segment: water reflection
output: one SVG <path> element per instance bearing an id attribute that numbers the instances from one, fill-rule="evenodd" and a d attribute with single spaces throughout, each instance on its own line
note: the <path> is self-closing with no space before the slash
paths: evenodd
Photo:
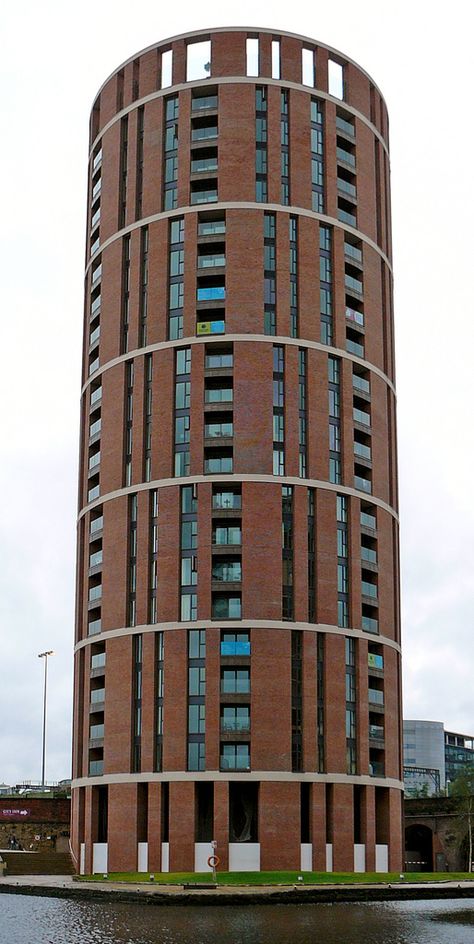
<path id="1" fill-rule="evenodd" d="M 466 944 L 466 927 L 473 927 L 474 915 L 464 901 L 318 905 L 201 907 L 161 906 L 77 902 L 72 900 L 0 894 L 0 940 L 9 944 L 207 944 L 216 939 L 223 944 L 361 944 Z"/>

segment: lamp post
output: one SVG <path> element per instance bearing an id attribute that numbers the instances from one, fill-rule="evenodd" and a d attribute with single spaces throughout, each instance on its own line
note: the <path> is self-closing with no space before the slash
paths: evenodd
<path id="1" fill-rule="evenodd" d="M 41 784 L 44 789 L 45 783 L 45 762 L 46 740 L 46 716 L 47 694 L 47 674 L 48 656 L 54 655 L 54 650 L 43 652 L 37 655 L 40 658 L 44 658 L 45 662 L 44 663 L 44 686 L 43 709 L 43 721 L 42 744 L 42 773 Z"/>

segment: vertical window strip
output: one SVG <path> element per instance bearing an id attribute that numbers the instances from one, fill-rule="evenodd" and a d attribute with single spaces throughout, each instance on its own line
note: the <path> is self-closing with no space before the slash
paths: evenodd
<path id="1" fill-rule="evenodd" d="M 289 168 L 289 93 L 288 89 L 282 89 L 280 94 L 281 108 L 280 124 L 281 138 L 281 203 L 284 205 L 289 205 L 290 199 Z"/>
<path id="2" fill-rule="evenodd" d="M 206 675 L 205 661 L 206 653 L 206 630 L 189 630 L 188 635 L 188 747 L 187 770 L 205 770 L 205 709 Z"/>
<path id="3" fill-rule="evenodd" d="M 341 481 L 341 422 L 340 417 L 341 413 L 340 380 L 340 360 L 332 357 L 328 357 L 328 402 L 329 424 L 329 481 L 338 485 Z"/>
<path id="4" fill-rule="evenodd" d="M 346 696 L 346 770 L 348 774 L 355 774 L 357 770 L 356 739 L 356 654 L 356 640 L 351 637 L 345 637 L 345 674 Z"/>
<path id="5" fill-rule="evenodd" d="M 273 345 L 273 475 L 277 476 L 281 476 L 285 475 L 285 439 L 284 416 L 284 349 L 282 345 Z"/>
<path id="6" fill-rule="evenodd" d="M 325 695 L 324 688 L 324 633 L 317 633 L 316 638 L 316 657 L 317 679 L 317 754 L 318 770 L 321 774 L 325 769 L 324 720 L 324 699 Z"/>
<path id="7" fill-rule="evenodd" d="M 163 707 L 164 685 L 164 632 L 157 632 L 155 635 L 155 707 L 156 705 L 155 728 L 156 733 L 155 740 L 155 758 L 154 769 L 161 772 L 163 765 Z"/>
<path id="8" fill-rule="evenodd" d="M 147 325 L 148 303 L 148 261 L 149 231 L 147 226 L 141 229 L 140 244 L 140 297 L 139 301 L 140 339 L 140 346 L 144 347 L 147 343 Z"/>
<path id="9" fill-rule="evenodd" d="M 122 325 L 121 348 L 121 353 L 127 353 L 128 349 L 130 313 L 130 234 L 127 234 L 122 241 Z"/>
<path id="10" fill-rule="evenodd" d="M 290 337 L 298 337 L 299 330 L 298 319 L 298 222 L 296 216 L 290 216 L 289 220 L 290 266 L 289 264 L 290 278 Z"/>
<path id="11" fill-rule="evenodd" d="M 347 628 L 349 625 L 349 579 L 348 548 L 348 500 L 347 496 L 337 495 L 336 502 L 337 534 L 337 622 L 338 627 Z"/>
<path id="12" fill-rule="evenodd" d="M 144 403 L 144 419 L 145 423 L 144 434 L 144 478 L 147 483 L 151 480 L 151 472 L 152 456 L 151 452 L 152 442 L 152 394 L 153 372 L 153 355 L 149 354 L 145 356 L 145 374 Z"/>
<path id="13" fill-rule="evenodd" d="M 119 201 L 118 225 L 119 229 L 123 228 L 126 223 L 127 195 L 128 156 L 128 116 L 121 118 L 120 133 L 120 140 Z"/>
<path id="14" fill-rule="evenodd" d="M 293 575 L 293 544 L 294 546 L 293 533 L 294 526 L 293 517 L 293 486 L 282 486 L 282 620 L 294 620 L 294 612 Z"/>
<path id="15" fill-rule="evenodd" d="M 264 203 L 268 201 L 268 180 L 267 125 L 267 90 L 266 86 L 256 86 L 256 158 L 256 202 L 262 202 Z"/>
<path id="16" fill-rule="evenodd" d="M 332 285 L 332 274 L 333 270 L 332 259 L 332 236 L 331 229 L 326 226 L 320 225 L 320 320 L 321 342 L 328 345 L 332 345 L 333 341 Z"/>
<path id="17" fill-rule="evenodd" d="M 137 494 L 129 495 L 129 568 L 128 591 L 128 626 L 132 627 L 136 625 L 136 594 L 137 572 L 137 511 L 138 507 L 137 498 Z"/>
<path id="18" fill-rule="evenodd" d="M 168 340 L 175 340 L 183 337 L 183 315 L 184 293 L 184 217 L 174 219 L 169 222 L 169 271 L 168 304 L 169 313 Z"/>
<path id="19" fill-rule="evenodd" d="M 312 210 L 319 213 L 324 213 L 324 160 L 323 156 L 324 142 L 324 131 L 322 103 L 317 99 L 311 99 L 310 111 L 311 123 L 311 169 L 312 191 Z"/>
<path id="20" fill-rule="evenodd" d="M 134 361 L 128 361 L 125 366 L 126 388 L 126 404 L 125 427 L 125 442 L 124 483 L 125 487 L 130 486 L 132 482 L 132 456 L 133 434 L 133 399 L 134 377 Z"/>
<path id="21" fill-rule="evenodd" d="M 143 664 L 143 638 L 142 634 L 138 634 L 133 637 L 133 711 L 132 734 L 132 761 L 131 768 L 132 772 L 140 772 L 141 768 L 141 744 L 142 722 L 142 686 Z"/>
<path id="22" fill-rule="evenodd" d="M 149 557 L 149 571 L 150 575 L 149 586 L 149 624 L 155 624 L 158 622 L 158 609 L 157 605 L 158 583 L 158 571 L 157 567 L 158 553 L 158 490 L 156 488 L 150 492 L 150 534 Z"/>
<path id="23" fill-rule="evenodd" d="M 197 509 L 197 485 L 192 486 L 182 486 L 181 491 L 181 519 L 180 552 L 181 566 L 180 589 L 180 619 L 184 622 L 197 620 L 197 549 L 198 540 Z"/>
<path id="24" fill-rule="evenodd" d="M 177 477 L 190 475 L 190 405 L 191 383 L 191 347 L 176 350 L 175 357 L 175 437 L 174 460 L 174 474 Z"/>
<path id="25" fill-rule="evenodd" d="M 165 114 L 164 141 L 164 171 L 163 178 L 164 182 L 163 203 L 163 207 L 164 211 L 176 208 L 177 202 L 178 158 L 178 133 L 179 99 L 177 95 L 166 99 L 164 104 Z"/>
<path id="26" fill-rule="evenodd" d="M 307 475 L 307 353 L 306 349 L 299 349 L 298 354 L 299 376 L 298 392 L 299 396 L 298 407 L 299 405 L 299 476 L 304 479 Z"/>
<path id="27" fill-rule="evenodd" d="M 303 688 L 302 677 L 302 661 L 303 657 L 302 644 L 302 632 L 294 629 L 291 633 L 291 698 L 292 720 L 292 772 L 299 772 L 303 770 L 303 740 L 302 736 L 303 724 L 303 709 L 302 692 Z"/>
<path id="28" fill-rule="evenodd" d="M 264 213 L 264 333 L 267 335 L 276 335 L 276 217 L 274 213 Z"/>
<path id="29" fill-rule="evenodd" d="M 135 208 L 136 220 L 140 219 L 142 215 L 143 187 L 143 171 L 144 149 L 144 106 L 140 106 L 137 111 L 137 139 L 136 162 L 136 204 Z"/>
<path id="30" fill-rule="evenodd" d="M 316 622 L 316 602 L 315 598 L 316 590 L 316 532 L 315 509 L 315 490 L 309 487 L 308 492 L 308 519 L 307 523 L 308 531 L 308 622 Z"/>

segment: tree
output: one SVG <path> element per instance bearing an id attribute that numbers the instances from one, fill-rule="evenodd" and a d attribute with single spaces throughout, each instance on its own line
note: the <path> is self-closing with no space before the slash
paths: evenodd
<path id="1" fill-rule="evenodd" d="M 474 807 L 474 766 L 467 766 L 458 772 L 451 786 L 451 795 L 456 798 L 460 816 L 462 823 L 467 823 L 468 841 L 468 871 L 472 872 L 473 854 Z"/>

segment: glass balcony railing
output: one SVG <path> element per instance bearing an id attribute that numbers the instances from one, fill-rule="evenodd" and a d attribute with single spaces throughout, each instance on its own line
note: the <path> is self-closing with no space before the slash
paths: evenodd
<path id="1" fill-rule="evenodd" d="M 217 95 L 212 95 L 208 96 L 197 97 L 192 99 L 192 111 L 197 111 L 211 109 L 216 109 L 218 104 L 218 100 Z"/>
<path id="2" fill-rule="evenodd" d="M 91 219 L 91 229 L 95 229 L 93 228 L 99 223 L 101 215 L 101 212 L 100 205 L 94 213 Z"/>
<path id="3" fill-rule="evenodd" d="M 355 441 L 354 444 L 354 456 L 360 457 L 364 459 L 371 460 L 371 448 L 365 444 Z"/>
<path id="4" fill-rule="evenodd" d="M 337 115 L 336 118 L 336 127 L 340 130 L 349 135 L 353 137 L 355 136 L 355 128 L 352 123 Z"/>
<path id="5" fill-rule="evenodd" d="M 355 185 L 349 182 L 342 178 L 338 177 L 337 180 L 337 187 L 339 191 L 349 195 L 350 196 L 356 198 L 357 193 Z"/>
<path id="6" fill-rule="evenodd" d="M 206 474 L 231 474 L 233 470 L 233 457 L 211 457 L 213 458 L 206 459 L 204 465 Z"/>
<path id="7" fill-rule="evenodd" d="M 250 758 L 248 754 L 241 756 L 229 756 L 223 755 L 220 759 L 220 770 L 250 770 Z"/>
<path id="8" fill-rule="evenodd" d="M 384 730 L 383 726 L 376 725 L 370 724 L 369 727 L 369 738 L 373 739 L 382 740 L 384 739 Z"/>
<path id="9" fill-rule="evenodd" d="M 233 492 L 220 492 L 213 495 L 212 502 L 212 507 L 217 510 L 221 509 L 226 510 L 231 510 L 235 509 L 240 510 L 242 506 L 241 501 L 241 495 Z"/>
<path id="10" fill-rule="evenodd" d="M 91 669 L 103 668 L 106 663 L 106 654 L 107 653 L 103 652 L 92 655 L 91 660 Z"/>
<path id="11" fill-rule="evenodd" d="M 104 764 L 103 760 L 99 760 L 95 761 L 89 761 L 89 776 L 99 776 L 103 774 Z"/>
<path id="12" fill-rule="evenodd" d="M 89 562 L 89 567 L 94 567 L 102 564 L 103 560 L 103 552 L 104 551 L 100 550 L 90 555 Z"/>
<path id="13" fill-rule="evenodd" d="M 374 549 L 363 546 L 361 546 L 361 559 L 370 563 L 375 564 L 377 563 L 377 553 Z"/>
<path id="14" fill-rule="evenodd" d="M 378 595 L 377 586 L 376 584 L 371 583 L 367 581 L 361 580 L 361 586 L 362 594 L 371 598 L 376 599 Z"/>
<path id="15" fill-rule="evenodd" d="M 205 390 L 205 402 L 208 403 L 233 402 L 233 388 L 229 387 L 230 388 L 211 388 Z"/>
<path id="16" fill-rule="evenodd" d="M 364 293 L 363 292 L 363 285 L 362 281 L 348 274 L 345 274 L 345 286 L 349 289 L 355 291 L 360 294 Z"/>
<path id="17" fill-rule="evenodd" d="M 89 345 L 92 346 L 95 342 L 99 340 L 100 336 L 100 325 L 98 325 L 91 333 L 89 339 Z"/>
<path id="18" fill-rule="evenodd" d="M 338 207 L 337 216 L 338 220 L 351 226 L 355 228 L 357 224 L 357 220 L 355 215 L 344 210 Z"/>
<path id="19" fill-rule="evenodd" d="M 91 424 L 89 428 L 89 437 L 91 438 L 100 433 L 101 429 L 101 419 L 98 419 L 98 420 Z"/>
<path id="20" fill-rule="evenodd" d="M 92 301 L 91 306 L 91 316 L 93 316 L 100 310 L 101 304 L 101 296 L 99 295 Z"/>
<path id="21" fill-rule="evenodd" d="M 196 332 L 197 336 L 221 334 L 225 333 L 225 320 L 213 320 L 215 321 L 202 322 L 198 320 L 196 327 Z"/>
<path id="22" fill-rule="evenodd" d="M 355 155 L 348 151 L 344 148 L 337 146 L 336 151 L 337 158 L 350 166 L 355 167 L 356 162 Z"/>
<path id="23" fill-rule="evenodd" d="M 383 656 L 378 654 L 368 652 L 368 664 L 369 668 L 374 668 L 378 669 L 383 670 L 384 664 Z"/>
<path id="24" fill-rule="evenodd" d="M 233 422 L 227 422 L 225 423 L 221 423 L 205 424 L 205 438 L 212 438 L 233 437 Z"/>
<path id="25" fill-rule="evenodd" d="M 250 641 L 222 641 L 220 645 L 220 652 L 221 656 L 249 656 L 251 652 L 251 646 Z"/>
<path id="26" fill-rule="evenodd" d="M 345 256 L 355 260 L 356 262 L 361 263 L 362 261 L 362 250 L 350 243 L 346 242 L 344 244 L 344 250 Z"/>
<path id="27" fill-rule="evenodd" d="M 198 223 L 198 236 L 223 235 L 226 231 L 226 227 L 225 220 L 209 220 Z"/>
<path id="28" fill-rule="evenodd" d="M 360 512 L 360 524 L 365 527 L 371 529 L 375 531 L 377 526 L 376 517 L 366 512 Z"/>
<path id="29" fill-rule="evenodd" d="M 100 240 L 99 235 L 95 236 L 90 248 L 90 255 L 93 256 L 98 250 L 100 246 Z"/>
<path id="30" fill-rule="evenodd" d="M 362 629 L 366 632 L 374 634 L 378 634 L 379 630 L 378 625 L 378 621 L 377 619 L 362 615 Z"/>
<path id="31" fill-rule="evenodd" d="M 96 725 L 91 725 L 89 735 L 91 739 L 100 739 L 104 737 L 104 724 L 98 724 Z"/>
<path id="32" fill-rule="evenodd" d="M 100 493 L 100 485 L 99 484 L 92 486 L 88 491 L 87 495 L 88 499 L 88 503 L 94 500 L 99 497 Z"/>
<path id="33" fill-rule="evenodd" d="M 218 201 L 218 196 L 217 189 L 213 188 L 213 189 L 193 191 L 191 193 L 191 205 L 212 203 Z"/>
<path id="34" fill-rule="evenodd" d="M 224 354 L 220 355 L 212 354 L 205 356 L 205 368 L 208 369 L 229 368 L 233 367 L 233 354 Z"/>
<path id="35" fill-rule="evenodd" d="M 225 254 L 202 255 L 198 257 L 198 269 L 220 267 L 225 266 Z"/>
<path id="36" fill-rule="evenodd" d="M 369 413 L 354 407 L 353 410 L 353 417 L 354 421 L 365 426 L 370 427 L 371 425 L 371 418 Z"/>
<path id="37" fill-rule="evenodd" d="M 191 165 L 191 173 L 214 172 L 218 170 L 218 164 L 217 157 L 213 157 L 209 158 L 204 158 L 192 160 Z"/>
<path id="38" fill-rule="evenodd" d="M 365 355 L 364 348 L 364 344 L 356 342 L 350 339 L 346 339 L 346 350 L 351 353 L 363 359 Z"/>
<path id="39" fill-rule="evenodd" d="M 91 282 L 92 286 L 96 286 L 94 285 L 100 280 L 102 273 L 102 265 L 101 263 L 95 267 L 92 272 L 92 277 Z"/>
<path id="40" fill-rule="evenodd" d="M 220 730 L 224 733 L 246 733 L 250 731 L 250 718 L 237 719 L 229 720 L 221 718 L 221 723 Z"/>
<path id="41" fill-rule="evenodd" d="M 209 126 L 204 126 L 193 128 L 191 137 L 193 142 L 213 139 L 217 138 L 218 134 L 218 129 L 217 125 L 207 125 Z"/>
<path id="42" fill-rule="evenodd" d="M 211 287 L 197 288 L 197 301 L 206 301 L 225 300 L 225 286 L 213 286 Z"/>
<path id="43" fill-rule="evenodd" d="M 232 563 L 222 563 L 214 564 L 212 568 L 212 579 L 216 581 L 225 582 L 241 582 L 241 562 L 234 562 Z"/>
<path id="44" fill-rule="evenodd" d="M 93 160 L 92 171 L 94 173 L 97 171 L 100 166 L 102 162 L 102 149 L 100 149 L 95 156 Z"/>
<path id="45" fill-rule="evenodd" d="M 90 402 L 91 406 L 95 404 L 102 399 L 102 388 L 101 386 L 91 391 L 91 393 Z"/>
<path id="46" fill-rule="evenodd" d="M 90 588 L 89 591 L 88 598 L 90 602 L 98 600 L 102 597 L 102 585 L 100 584 Z"/>
<path id="47" fill-rule="evenodd" d="M 94 186 L 92 190 L 91 200 L 92 204 L 100 195 L 101 191 L 101 180 L 99 177 L 99 179 Z"/>
<path id="48" fill-rule="evenodd" d="M 370 394 L 370 382 L 364 378 L 356 374 L 353 374 L 353 387 L 354 389 L 362 391 L 363 393 Z"/>
<path id="49" fill-rule="evenodd" d="M 237 678 L 231 676 L 221 678 L 221 694 L 246 694 L 250 693 L 250 676 L 248 673 L 247 675 Z"/>
<path id="50" fill-rule="evenodd" d="M 369 765 L 370 776 L 377 777 L 381 777 L 385 776 L 385 768 L 383 762 L 371 762 Z"/>
<path id="51" fill-rule="evenodd" d="M 89 376 L 91 376 L 95 371 L 99 369 L 100 363 L 99 358 L 97 357 L 90 362 L 89 367 Z"/>
<path id="52" fill-rule="evenodd" d="M 99 451 L 90 456 L 88 465 L 89 469 L 90 470 L 94 468 L 98 465 L 99 465 L 101 460 L 101 456 L 100 451 Z"/>
<path id="53" fill-rule="evenodd" d="M 372 490 L 372 485 L 370 480 L 360 476 L 356 475 L 354 477 L 354 486 L 355 488 L 368 494 L 370 494 Z"/>
<path id="54" fill-rule="evenodd" d="M 90 698 L 91 704 L 96 704 L 103 703 L 105 699 L 105 688 L 92 689 L 90 693 Z"/>
<path id="55" fill-rule="evenodd" d="M 101 618 L 90 621 L 88 625 L 88 635 L 91 636 L 97 634 L 101 632 Z"/>
<path id="56" fill-rule="evenodd" d="M 213 543 L 216 545 L 241 545 L 241 531 L 240 527 L 217 527 L 213 533 Z"/>
<path id="57" fill-rule="evenodd" d="M 90 534 L 93 534 L 103 529 L 103 516 L 101 516 L 91 519 L 90 524 Z"/>
<path id="58" fill-rule="evenodd" d="M 364 327 L 364 313 L 356 310 L 346 305 L 345 312 L 346 319 L 352 321 L 358 325 Z"/>
<path id="59" fill-rule="evenodd" d="M 379 706 L 384 706 L 384 695 L 383 691 L 378 690 L 369 688 L 368 691 L 368 695 L 369 703 Z"/>
<path id="60" fill-rule="evenodd" d="M 240 597 L 227 597 L 222 599 L 217 598 L 212 601 L 212 619 L 220 618 L 227 619 L 241 619 L 241 601 Z"/>

